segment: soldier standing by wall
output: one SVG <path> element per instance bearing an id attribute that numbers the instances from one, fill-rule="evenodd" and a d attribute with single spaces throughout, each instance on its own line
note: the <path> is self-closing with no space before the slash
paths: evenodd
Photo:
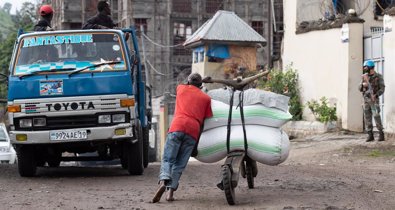
<path id="1" fill-rule="evenodd" d="M 379 137 L 378 141 L 384 141 L 383 127 L 380 115 L 379 96 L 383 94 L 385 90 L 385 86 L 383 78 L 381 74 L 377 73 L 374 69 L 375 65 L 373 61 L 369 60 L 364 63 L 363 67 L 364 73 L 362 76 L 362 80 L 359 86 L 359 90 L 363 93 L 364 104 L 363 106 L 364 110 L 364 114 L 365 128 L 368 133 L 368 137 L 366 141 L 370 142 L 374 140 L 373 132 L 372 115 L 375 121 L 376 126 L 379 131 Z"/>

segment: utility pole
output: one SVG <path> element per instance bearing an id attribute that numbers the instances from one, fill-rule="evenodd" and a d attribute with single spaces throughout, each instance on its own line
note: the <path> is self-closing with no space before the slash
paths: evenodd
<path id="1" fill-rule="evenodd" d="M 151 81 L 150 76 L 151 74 L 149 72 L 149 68 L 146 64 L 146 60 L 145 47 L 144 41 L 145 37 L 144 38 L 145 33 L 143 24 L 141 24 L 140 27 L 141 35 L 142 33 L 141 38 L 142 45 L 143 57 L 144 67 L 146 79 L 146 85 L 150 87 L 151 87 Z"/>
<path id="2" fill-rule="evenodd" d="M 86 4 L 86 0 L 82 0 L 81 8 L 82 10 L 82 15 L 81 20 L 82 26 L 85 22 L 85 12 Z"/>

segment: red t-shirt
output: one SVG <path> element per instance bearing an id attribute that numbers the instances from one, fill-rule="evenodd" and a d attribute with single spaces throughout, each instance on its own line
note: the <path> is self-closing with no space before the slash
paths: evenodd
<path id="1" fill-rule="evenodd" d="M 192 85 L 177 85 L 177 91 L 175 113 L 170 127 L 169 132 L 183 132 L 191 136 L 197 141 L 200 132 L 200 128 L 203 123 L 205 118 L 213 117 L 211 106 L 211 98 L 203 92 L 198 88 Z"/>

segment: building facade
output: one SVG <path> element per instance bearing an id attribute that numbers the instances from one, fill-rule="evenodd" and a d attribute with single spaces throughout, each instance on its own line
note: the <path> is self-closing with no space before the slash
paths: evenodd
<path id="1" fill-rule="evenodd" d="M 304 104 L 311 100 L 317 100 L 323 97 L 329 98 L 332 103 L 337 107 L 338 127 L 349 130 L 360 132 L 364 130 L 362 103 L 362 94 L 358 91 L 358 86 L 361 80 L 363 62 L 367 60 L 373 60 L 376 65 L 375 70 L 383 75 L 386 86 L 385 94 L 380 97 L 381 114 L 385 133 L 393 135 L 395 131 L 394 120 L 394 106 L 391 100 L 394 94 L 393 71 L 394 50 L 392 44 L 395 37 L 393 31 L 394 16 L 384 14 L 393 11 L 394 1 L 379 0 L 375 1 L 369 0 L 339 0 L 335 1 L 329 0 L 297 0 L 293 1 L 284 1 L 284 20 L 285 24 L 284 41 L 284 51 L 282 55 L 284 66 L 290 65 L 298 71 L 302 102 Z M 311 112 L 306 107 L 303 118 L 310 121 L 315 120 Z"/>
<path id="2" fill-rule="evenodd" d="M 42 3 L 49 4 L 53 7 L 54 11 L 54 15 L 52 25 L 55 29 L 60 30 L 76 29 L 80 29 L 87 19 L 93 16 L 97 13 L 97 2 L 100 0 L 44 0 Z M 116 24 L 118 21 L 118 0 L 108 0 L 107 2 L 109 3 L 112 11 L 112 15 L 111 16 Z"/>

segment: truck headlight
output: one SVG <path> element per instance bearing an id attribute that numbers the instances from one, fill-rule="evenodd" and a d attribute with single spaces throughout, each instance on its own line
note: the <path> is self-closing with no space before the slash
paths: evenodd
<path id="1" fill-rule="evenodd" d="M 112 117 L 112 122 L 114 123 L 118 123 L 125 122 L 125 114 L 113 114 Z"/>
<path id="2" fill-rule="evenodd" d="M 99 115 L 98 118 L 98 123 L 100 124 L 111 123 L 111 115 Z"/>
<path id="3" fill-rule="evenodd" d="M 33 126 L 39 127 L 44 126 L 46 126 L 46 118 L 33 118 Z"/>
<path id="4" fill-rule="evenodd" d="M 19 122 L 21 128 L 25 128 L 32 127 L 32 119 L 20 119 Z"/>

